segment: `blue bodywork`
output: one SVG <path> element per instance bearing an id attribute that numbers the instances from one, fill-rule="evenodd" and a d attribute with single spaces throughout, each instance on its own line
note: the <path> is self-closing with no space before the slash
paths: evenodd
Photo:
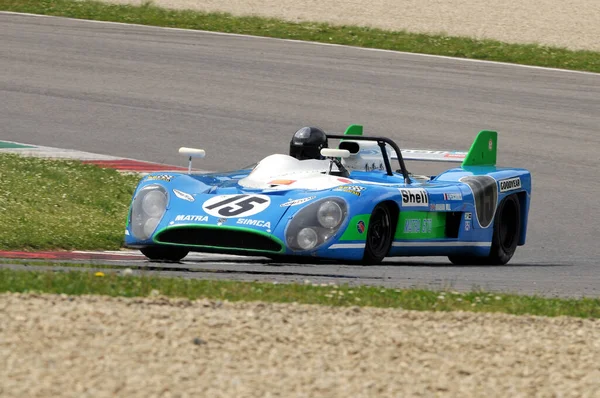
<path id="1" fill-rule="evenodd" d="M 255 189 L 242 186 L 238 182 L 249 175 L 253 169 L 222 173 L 193 174 L 173 172 L 152 173 L 142 179 L 134 193 L 125 231 L 125 246 L 141 249 L 154 246 L 183 247 L 190 251 L 269 256 L 299 256 L 347 261 L 360 261 L 364 256 L 370 217 L 376 205 L 386 203 L 393 216 L 394 237 L 387 256 L 486 256 L 490 253 L 496 209 L 506 196 L 515 194 L 520 205 L 520 227 L 518 245 L 525 245 L 531 192 L 531 176 L 528 170 L 484 165 L 452 168 L 436 176 L 422 177 L 411 176 L 409 184 L 400 171 L 390 175 L 384 170 L 351 170 L 348 178 L 338 177 L 339 185 L 322 189 Z M 319 234 L 317 247 L 305 250 L 298 247 L 297 235 L 303 227 L 314 226 L 319 205 L 331 199 L 343 210 L 344 217 L 338 226 L 326 231 L 319 226 L 314 228 Z M 157 188 L 166 198 L 166 208 L 157 221 L 148 223 L 141 214 L 142 204 L 136 204 L 136 197 Z"/>

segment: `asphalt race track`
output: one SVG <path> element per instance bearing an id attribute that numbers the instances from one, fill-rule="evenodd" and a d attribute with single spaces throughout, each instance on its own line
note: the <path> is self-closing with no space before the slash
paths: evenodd
<path id="1" fill-rule="evenodd" d="M 271 153 L 286 153 L 290 137 L 300 126 L 317 125 L 329 131 L 342 131 L 350 123 L 364 124 L 367 134 L 389 136 L 405 148 L 451 149 L 466 150 L 479 129 L 496 129 L 499 133 L 499 165 L 530 168 L 534 186 L 527 245 L 520 248 L 507 267 L 456 267 L 443 258 L 394 259 L 378 267 L 266 264 L 265 260 L 232 259 L 224 261 L 209 257 L 183 262 L 211 272 L 175 271 L 172 266 L 164 273 L 195 277 L 218 276 L 239 279 L 338 281 L 342 283 L 371 283 L 402 287 L 412 286 L 472 288 L 563 296 L 600 295 L 598 196 L 600 192 L 600 75 L 533 68 L 268 39 L 40 17 L 0 14 L 0 139 L 67 148 L 179 165 L 186 163 L 176 152 L 181 145 L 205 148 L 208 156 L 194 166 L 211 171 L 246 166 Z M 441 169 L 409 162 L 409 169 L 430 174 Z"/>

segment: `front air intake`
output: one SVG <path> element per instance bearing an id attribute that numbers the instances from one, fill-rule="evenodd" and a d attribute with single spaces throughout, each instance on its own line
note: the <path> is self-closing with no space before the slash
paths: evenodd
<path id="1" fill-rule="evenodd" d="M 283 247 L 282 243 L 264 233 L 256 232 L 250 230 L 228 227 L 196 226 L 177 226 L 168 228 L 159 232 L 154 238 L 155 242 L 191 246 L 217 248 L 228 250 L 246 250 L 278 253 L 282 251 Z"/>

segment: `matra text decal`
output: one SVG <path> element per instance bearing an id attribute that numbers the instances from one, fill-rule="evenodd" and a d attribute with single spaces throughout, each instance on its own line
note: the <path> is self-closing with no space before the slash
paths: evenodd
<path id="1" fill-rule="evenodd" d="M 208 220 L 208 216 L 202 215 L 178 215 L 175 217 L 175 221 L 186 221 L 203 222 L 207 222 Z"/>
<path id="2" fill-rule="evenodd" d="M 402 203 L 403 207 L 428 207 L 429 202 L 429 198 L 426 190 L 418 188 L 401 188 L 400 192 L 402 196 Z"/>
<path id="3" fill-rule="evenodd" d="M 500 192 L 505 192 L 513 190 L 516 190 L 521 188 L 521 181 L 519 177 L 515 177 L 517 178 L 512 178 L 499 181 L 500 187 Z"/>
<path id="4" fill-rule="evenodd" d="M 404 233 L 432 233 L 432 219 L 406 219 L 404 226 Z"/>

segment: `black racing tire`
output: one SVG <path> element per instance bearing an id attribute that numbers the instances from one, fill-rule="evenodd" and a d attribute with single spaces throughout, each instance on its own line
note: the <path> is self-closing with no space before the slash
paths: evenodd
<path id="1" fill-rule="evenodd" d="M 187 249 L 175 246 L 171 246 L 167 247 L 163 246 L 151 246 L 140 249 L 140 250 L 149 260 L 154 261 L 174 262 L 178 262 L 186 256 L 190 252 Z"/>
<path id="2" fill-rule="evenodd" d="M 394 230 L 394 224 L 389 207 L 386 204 L 380 203 L 372 211 L 368 227 L 365 249 L 362 261 L 363 264 L 377 265 L 388 255 L 393 240 Z"/>
<path id="3" fill-rule="evenodd" d="M 449 260 L 454 264 L 459 265 L 474 265 L 478 264 L 485 265 L 504 265 L 508 263 L 515 253 L 520 238 L 521 224 L 521 213 L 520 204 L 517 195 L 513 194 L 505 198 L 500 204 L 497 209 L 494 221 L 492 244 L 488 257 L 464 256 L 449 256 Z"/>

